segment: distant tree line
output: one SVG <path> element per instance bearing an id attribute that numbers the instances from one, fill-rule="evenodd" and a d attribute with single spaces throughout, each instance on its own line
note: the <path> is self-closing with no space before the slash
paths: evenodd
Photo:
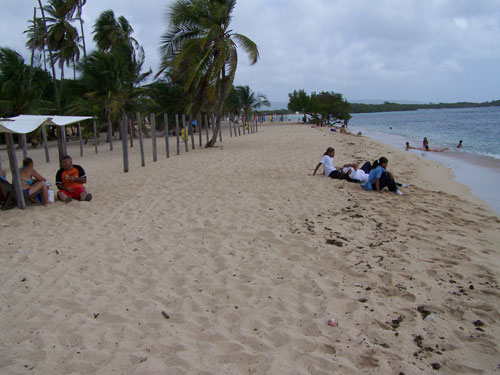
<path id="1" fill-rule="evenodd" d="M 430 109 L 463 108 L 485 107 L 500 106 L 500 99 L 495 101 L 476 103 L 468 102 L 446 103 L 415 104 L 400 104 L 385 101 L 383 104 L 373 104 L 351 103 L 350 104 L 351 113 L 366 113 L 381 112 L 404 111 L 411 111 L 421 109 Z"/>

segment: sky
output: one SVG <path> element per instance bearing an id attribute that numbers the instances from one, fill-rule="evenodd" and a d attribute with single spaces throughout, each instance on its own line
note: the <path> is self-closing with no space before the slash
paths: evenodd
<path id="1" fill-rule="evenodd" d="M 243 51 L 239 50 L 239 65 L 235 81 L 235 85 L 249 85 L 253 91 L 264 94 L 272 101 L 288 102 L 288 93 L 302 88 L 308 92 L 332 91 L 342 93 L 349 101 L 366 100 L 396 100 L 428 103 L 467 101 L 480 102 L 500 99 L 500 0 L 243 0 L 239 0 L 234 11 L 231 29 L 252 39 L 259 46 L 260 60 L 251 67 Z M 144 47 L 146 55 L 146 67 L 157 73 L 160 59 L 158 49 L 161 35 L 168 27 L 167 12 L 172 0 L 147 0 L 137 1 L 115 0 L 88 0 L 83 10 L 87 50 L 95 49 L 91 33 L 94 22 L 102 11 L 112 8 L 116 17 L 124 15 L 134 29 L 134 37 Z M 38 5 L 38 0 L 0 0 L 3 18 L 0 27 L 0 46 L 15 49 L 29 61 L 30 53 L 25 47 L 26 37 L 23 33 L 33 15 L 33 8 Z"/>

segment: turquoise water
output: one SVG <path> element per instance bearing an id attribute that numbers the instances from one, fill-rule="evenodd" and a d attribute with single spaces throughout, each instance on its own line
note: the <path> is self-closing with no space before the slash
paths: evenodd
<path id="1" fill-rule="evenodd" d="M 500 107 L 486 107 L 480 108 L 446 109 L 362 114 L 353 114 L 348 126 L 358 129 L 367 135 L 384 135 L 398 141 L 402 145 L 408 140 L 413 146 L 422 147 L 422 138 L 427 137 L 431 148 L 437 148 L 448 147 L 455 150 L 459 140 L 463 140 L 463 151 L 500 159 Z"/>

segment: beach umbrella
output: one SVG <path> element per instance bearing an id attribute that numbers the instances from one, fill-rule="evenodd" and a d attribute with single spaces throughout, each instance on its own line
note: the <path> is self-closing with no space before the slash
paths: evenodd
<path id="1" fill-rule="evenodd" d="M 94 117 L 70 116 L 30 115 L 21 115 L 11 118 L 0 118 L 0 132 L 6 133 L 5 135 L 10 166 L 13 177 L 13 181 L 18 207 L 24 209 L 26 206 L 22 192 L 13 136 L 13 134 L 26 134 L 35 130 L 42 125 L 52 125 L 61 127 L 84 120 L 92 119 Z M 61 160 L 65 147 L 59 147 L 59 160 Z M 58 139 L 58 144 L 62 144 L 62 140 Z"/>

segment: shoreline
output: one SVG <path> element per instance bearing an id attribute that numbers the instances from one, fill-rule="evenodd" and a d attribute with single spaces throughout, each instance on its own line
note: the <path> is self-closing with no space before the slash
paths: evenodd
<path id="1" fill-rule="evenodd" d="M 404 151 L 428 160 L 432 160 L 440 163 L 452 170 L 454 177 L 454 181 L 464 185 L 468 188 L 472 195 L 482 200 L 500 216 L 500 197 L 498 196 L 496 187 L 500 182 L 500 160 L 489 156 L 472 153 L 465 151 L 457 151 L 453 149 L 446 152 L 427 152 L 413 149 L 413 150 Z M 404 150 L 404 141 L 402 137 L 396 136 L 390 134 L 373 132 L 367 132 L 364 128 L 365 136 L 388 146 L 394 147 L 399 150 Z M 357 129 L 352 133 L 357 133 L 358 129 L 354 125 L 351 129 Z"/>
<path id="2" fill-rule="evenodd" d="M 139 146 L 129 150 L 130 173 L 123 173 L 120 141 L 112 152 L 103 143 L 97 155 L 89 144 L 82 159 L 76 144 L 68 147 L 75 163 L 84 167 L 93 201 L 1 211 L 0 291 L 1 311 L 0 370 L 7 375 L 33 369 L 35 373 L 116 374 L 133 375 L 175 373 L 343 374 L 430 373 L 437 363 L 441 375 L 494 373 L 500 355 L 499 322 L 500 219 L 485 204 L 452 179 L 452 172 L 442 164 L 385 145 L 369 138 L 330 133 L 308 125 L 259 125 L 259 133 L 230 139 L 227 127 L 223 132 L 223 142 L 212 149 L 199 148 L 165 159 L 164 142 L 158 141 L 158 162 L 152 163 L 151 138 L 144 142 L 147 166 L 141 168 Z M 399 181 L 412 184 L 403 194 L 365 192 L 358 184 L 309 175 L 328 146 L 336 147 L 335 165 L 375 159 L 383 155 L 389 158 L 389 168 Z M 58 161 L 45 164 L 43 149 L 30 152 L 38 171 L 52 182 Z M 339 322 L 335 328 L 326 323 L 333 317 Z"/>

